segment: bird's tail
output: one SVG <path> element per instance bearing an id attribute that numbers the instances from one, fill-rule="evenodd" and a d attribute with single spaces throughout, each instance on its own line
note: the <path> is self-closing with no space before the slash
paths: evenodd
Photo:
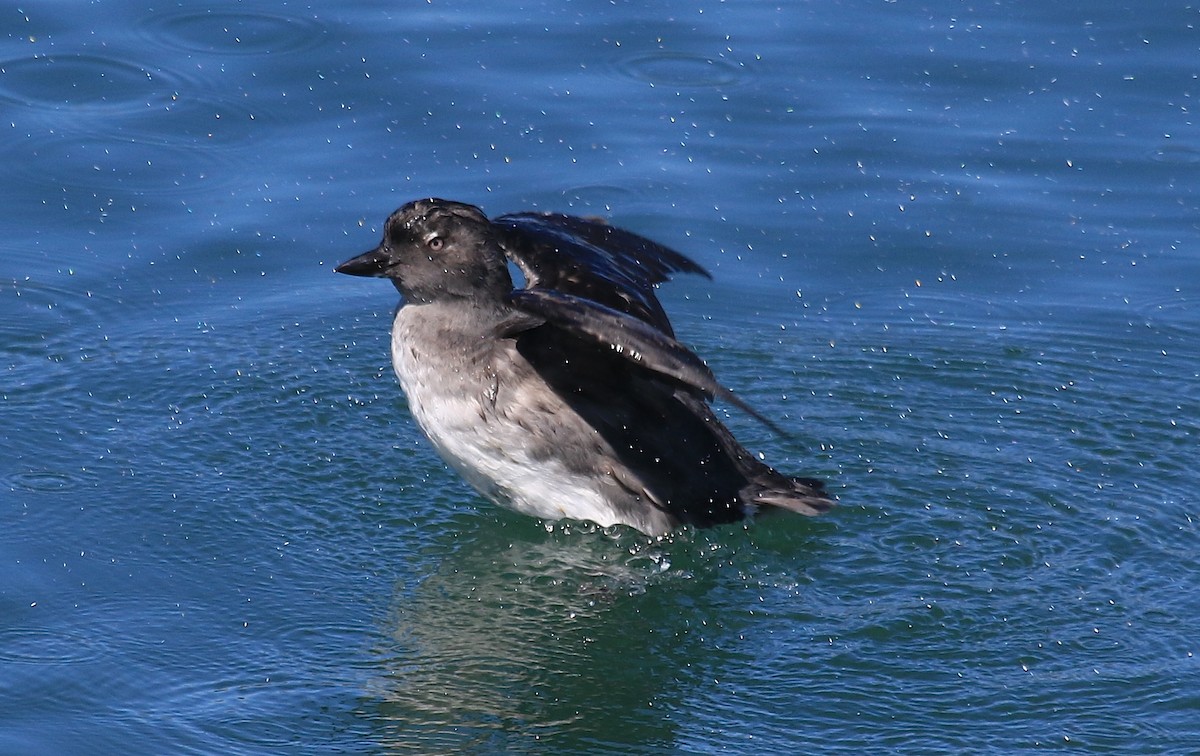
<path id="1" fill-rule="evenodd" d="M 793 478 L 771 470 L 769 474 L 753 482 L 746 494 L 745 499 L 757 505 L 783 509 L 809 516 L 814 516 L 826 512 L 834 506 L 834 499 L 826 492 L 823 481 L 810 478 Z"/>

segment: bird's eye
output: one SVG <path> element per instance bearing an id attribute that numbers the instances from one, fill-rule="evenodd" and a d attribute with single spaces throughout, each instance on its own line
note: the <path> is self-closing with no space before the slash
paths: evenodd
<path id="1" fill-rule="evenodd" d="M 438 236 L 433 236 L 427 240 L 426 244 L 431 250 L 436 251 L 440 250 L 444 245 L 444 241 L 442 237 Z"/>

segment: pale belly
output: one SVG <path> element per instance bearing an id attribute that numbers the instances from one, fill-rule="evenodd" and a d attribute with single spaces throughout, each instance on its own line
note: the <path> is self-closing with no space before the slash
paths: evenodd
<path id="1" fill-rule="evenodd" d="M 512 362 L 523 363 L 509 342 L 490 342 L 499 353 L 464 354 L 423 348 L 410 335 L 404 307 L 399 310 L 393 330 L 392 365 L 406 395 L 412 415 L 443 459 L 475 489 L 497 504 L 531 516 L 552 520 L 567 518 L 592 521 L 603 526 L 627 524 L 649 533 L 664 533 L 672 527 L 665 515 L 647 502 L 639 502 L 604 469 L 604 442 L 563 402 L 541 390 L 535 398 L 522 390 L 524 376 L 519 368 L 513 373 Z M 578 453 L 595 453 L 597 468 L 585 471 L 573 470 L 558 456 L 547 451 L 557 444 Z M 498 380 L 492 366 L 497 359 L 506 361 L 505 381 Z"/>

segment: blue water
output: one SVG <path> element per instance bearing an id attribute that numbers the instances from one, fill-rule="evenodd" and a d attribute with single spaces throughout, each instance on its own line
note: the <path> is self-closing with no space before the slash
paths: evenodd
<path id="1" fill-rule="evenodd" d="M 0 753 L 587 753 L 1008 752 L 1050 748 L 1095 752 L 1188 752 L 1200 749 L 1200 508 L 1197 503 L 1200 387 L 1200 9 L 1175 3 L 748 2 L 744 3 L 422 3 L 0 4 L 0 708 Z M 539 522 L 495 509 L 453 477 L 414 428 L 387 361 L 390 285 L 332 275 L 332 265 L 376 243 L 384 216 L 406 200 L 430 194 L 477 203 L 492 215 L 531 208 L 599 215 L 687 252 L 715 274 L 662 289 L 678 333 L 745 399 L 795 432 L 782 439 L 734 412 L 729 424 L 776 468 L 829 479 L 842 504 L 821 520 L 779 517 L 652 541 L 629 531 Z"/>

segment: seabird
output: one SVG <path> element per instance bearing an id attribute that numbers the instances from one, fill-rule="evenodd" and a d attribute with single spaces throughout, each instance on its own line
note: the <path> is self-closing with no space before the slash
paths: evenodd
<path id="1" fill-rule="evenodd" d="M 708 402 L 724 399 L 771 425 L 719 383 L 703 361 L 677 340 L 654 289 L 676 272 L 711 276 L 692 260 L 653 241 L 598 220 L 551 213 L 520 212 L 490 219 L 476 206 L 430 197 L 405 204 L 387 219 L 380 245 L 337 266 L 337 273 L 389 278 L 403 296 L 392 323 L 391 361 L 415 420 L 444 460 L 485 497 L 502 506 L 539 518 L 588 520 L 603 526 L 624 524 L 650 535 L 663 535 L 683 525 L 704 527 L 741 520 L 762 505 L 815 516 L 833 506 L 820 480 L 784 475 L 754 458 L 715 416 Z M 515 289 L 508 262 L 520 269 L 525 285 Z"/>

